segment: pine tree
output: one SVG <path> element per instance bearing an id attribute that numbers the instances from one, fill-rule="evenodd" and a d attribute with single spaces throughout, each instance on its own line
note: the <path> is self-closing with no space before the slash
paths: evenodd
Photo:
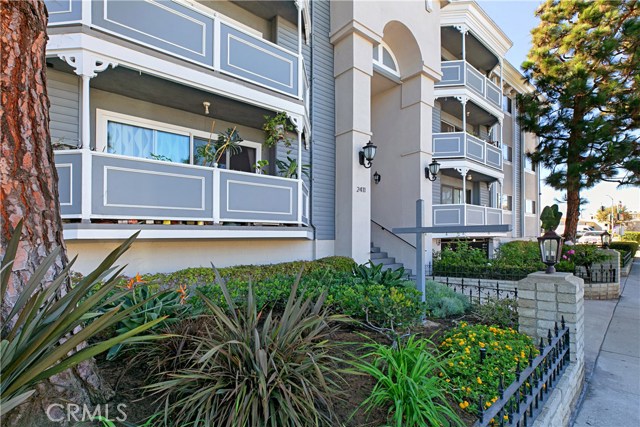
<path id="1" fill-rule="evenodd" d="M 44 3 L 40 0 L 0 0 L 0 33 L 2 38 L 0 68 L 0 195 L 1 205 L 0 258 L 4 257 L 13 229 L 23 219 L 22 236 L 5 297 L 0 308 L 0 322 L 4 321 L 35 269 L 55 247 L 64 247 L 58 197 L 57 178 L 49 129 L 49 103 L 46 87 L 46 62 L 45 57 L 47 14 Z M 48 425 L 45 411 L 48 403 L 66 401 L 81 405 L 94 401 L 104 401 L 113 396 L 113 390 L 99 375 L 92 359 L 38 384 L 36 397 L 16 409 L 0 422 L 4 425 Z M 63 249 L 42 284 L 46 287 L 68 262 Z"/>
<path id="2" fill-rule="evenodd" d="M 581 202 L 580 191 L 589 188 L 602 181 L 616 182 L 622 185 L 640 185 L 640 16 L 640 3 L 636 0 L 625 1 L 599 0 L 588 1 L 566 0 L 548 0 L 535 12 L 540 20 L 539 26 L 532 31 L 533 43 L 523 67 L 528 81 L 536 86 L 536 92 L 519 96 L 520 119 L 525 130 L 535 134 L 540 138 L 537 150 L 527 156 L 551 170 L 545 182 L 557 190 L 566 191 L 567 208 L 564 238 L 575 240 Z"/>

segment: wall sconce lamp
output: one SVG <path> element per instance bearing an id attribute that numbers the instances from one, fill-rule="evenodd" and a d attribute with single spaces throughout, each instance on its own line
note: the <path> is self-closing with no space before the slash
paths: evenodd
<path id="1" fill-rule="evenodd" d="M 440 169 L 440 165 L 435 159 L 427 166 L 429 167 L 425 167 L 425 178 L 426 178 L 430 181 L 435 181 L 437 177 L 437 175 Z"/>
<path id="2" fill-rule="evenodd" d="M 376 171 L 373 176 L 374 183 L 378 185 L 381 180 L 381 175 Z"/>
<path id="3" fill-rule="evenodd" d="M 359 161 L 360 165 L 363 165 L 366 169 L 371 168 L 373 160 L 376 154 L 377 146 L 373 145 L 370 140 L 362 149 L 359 153 Z"/>

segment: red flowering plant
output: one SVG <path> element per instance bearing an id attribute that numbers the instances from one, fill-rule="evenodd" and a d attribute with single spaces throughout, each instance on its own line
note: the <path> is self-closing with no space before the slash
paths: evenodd
<path id="1" fill-rule="evenodd" d="M 584 267 L 588 275 L 589 274 L 593 265 L 594 264 L 606 261 L 611 256 L 594 245 L 579 245 L 564 245 L 561 260 L 556 267 L 556 271 L 570 272 L 574 272 L 577 267 Z"/>
<path id="2" fill-rule="evenodd" d="M 184 304 L 188 296 L 188 289 L 184 284 L 176 290 L 161 290 L 158 285 L 144 279 L 138 272 L 134 277 L 127 279 L 123 287 L 126 291 L 121 294 L 110 303 L 114 306 L 120 305 L 125 308 L 135 307 L 130 315 L 116 325 L 116 332 L 120 334 L 132 330 L 145 323 L 164 317 L 165 319 L 154 327 L 155 330 L 170 323 L 177 321 L 186 311 Z M 110 349 L 107 355 L 107 359 L 111 360 L 115 359 L 122 348 L 122 344 L 118 344 Z"/>

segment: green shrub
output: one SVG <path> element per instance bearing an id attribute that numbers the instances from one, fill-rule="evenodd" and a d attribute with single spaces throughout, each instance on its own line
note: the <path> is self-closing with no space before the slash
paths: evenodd
<path id="1" fill-rule="evenodd" d="M 639 232 L 628 231 L 624 233 L 624 236 L 622 236 L 623 241 L 632 241 L 637 243 L 640 244 L 640 232 Z"/>
<path id="2" fill-rule="evenodd" d="M 612 249 L 621 249 L 630 252 L 635 256 L 636 252 L 637 252 L 640 245 L 639 243 L 632 241 L 619 241 L 615 242 L 611 242 L 610 247 Z"/>
<path id="3" fill-rule="evenodd" d="M 563 254 L 559 263 L 555 267 L 557 271 L 566 272 L 574 272 L 577 267 L 585 267 L 588 273 L 594 263 L 599 263 L 610 259 L 610 256 L 594 245 L 583 244 L 569 246 L 565 245 L 562 249 Z"/>
<path id="4" fill-rule="evenodd" d="M 433 317 L 440 318 L 463 315 L 470 307 L 469 299 L 465 296 L 454 291 L 445 285 L 428 279 L 425 283 L 425 297 L 427 314 Z"/>
<path id="5" fill-rule="evenodd" d="M 183 303 L 180 292 L 171 290 L 159 291 L 156 286 L 143 283 L 133 277 L 123 292 L 117 298 L 112 298 L 105 308 L 110 309 L 120 306 L 126 309 L 131 309 L 129 315 L 119 321 L 116 325 L 116 334 L 123 334 L 135 329 L 147 323 L 159 319 L 163 320 L 151 330 L 157 330 L 160 326 L 175 322 L 185 313 L 186 307 Z M 124 343 L 119 343 L 110 349 L 107 354 L 107 360 L 115 360 Z"/>
<path id="6" fill-rule="evenodd" d="M 488 260 L 485 252 L 479 249 L 471 247 L 466 241 L 457 241 L 454 246 L 448 245 L 443 248 L 441 252 L 435 254 L 434 261 L 434 268 L 438 270 L 445 270 L 460 268 L 471 267 L 486 266 Z"/>
<path id="7" fill-rule="evenodd" d="M 241 265 L 217 269 L 222 277 L 230 278 L 247 282 L 251 280 L 256 283 L 269 278 L 282 275 L 295 276 L 303 266 L 306 273 L 321 271 L 346 272 L 350 273 L 355 264 L 353 260 L 347 257 L 333 256 L 311 261 L 298 261 L 275 264 L 261 265 Z M 160 273 L 143 275 L 142 279 L 150 282 L 157 283 L 162 289 L 167 288 L 174 289 L 184 284 L 189 287 L 214 284 L 216 278 L 215 271 L 209 267 L 193 267 L 170 273 Z"/>
<path id="8" fill-rule="evenodd" d="M 496 251 L 494 259 L 490 261 L 493 267 L 498 267 L 536 268 L 538 270 L 542 270 L 546 267 L 541 261 L 540 249 L 538 243 L 534 241 L 513 241 L 501 244 Z"/>
<path id="9" fill-rule="evenodd" d="M 464 322 L 458 327 L 451 330 L 444 336 L 440 348 L 447 355 L 447 361 L 444 367 L 443 376 L 449 379 L 453 387 L 454 398 L 458 401 L 461 408 L 476 415 L 478 402 L 482 395 L 485 409 L 498 400 L 499 379 L 502 374 L 505 387 L 515 380 L 515 374 L 517 363 L 523 370 L 528 361 L 529 355 L 536 356 L 538 351 L 531 338 L 510 328 L 502 329 L 494 326 L 480 325 L 470 326 Z M 486 348 L 486 357 L 483 363 L 480 363 L 480 348 Z"/>
<path id="10" fill-rule="evenodd" d="M 380 284 L 389 287 L 401 285 L 406 279 L 405 269 L 403 267 L 393 270 L 383 270 L 384 266 L 383 264 L 374 264 L 372 260 L 367 263 L 353 266 L 352 272 L 355 277 L 359 278 L 366 284 Z"/>
<path id="11" fill-rule="evenodd" d="M 368 284 L 359 278 L 344 272 L 316 270 L 302 275 L 297 291 L 304 298 L 316 298 L 323 292 L 327 293 L 327 306 L 332 312 L 349 316 L 359 320 L 368 320 L 371 324 L 381 327 L 403 327 L 410 326 L 420 321 L 424 312 L 420 294 L 415 288 L 413 282 L 402 282 L 397 286 L 389 286 L 373 283 Z M 258 282 L 254 288 L 254 296 L 259 307 L 281 311 L 289 297 L 293 285 L 296 280 L 295 276 L 278 275 Z M 230 296 L 236 305 L 242 306 L 246 300 L 249 286 L 247 281 L 230 278 L 227 283 Z M 218 284 L 197 287 L 199 293 L 219 304 L 223 303 L 224 296 Z M 196 312 L 207 310 L 202 297 L 196 295 L 188 300 Z"/>
<path id="12" fill-rule="evenodd" d="M 393 329 L 410 327 L 420 322 L 425 311 L 421 298 L 420 292 L 413 286 L 413 282 L 407 282 L 406 286 L 388 287 L 379 284 L 367 285 L 363 283 L 354 282 L 349 284 L 341 284 L 329 287 L 328 292 L 327 303 L 332 311 L 365 321 L 377 327 L 389 328 Z"/>
<path id="13" fill-rule="evenodd" d="M 471 311 L 473 316 L 477 318 L 482 323 L 488 325 L 496 325 L 503 328 L 509 328 L 518 329 L 518 323 L 517 300 L 510 298 L 504 298 L 502 299 L 492 299 L 481 304 L 474 305 Z"/>
<path id="14" fill-rule="evenodd" d="M 412 336 L 405 342 L 399 342 L 396 347 L 389 347 L 383 344 L 373 343 L 364 346 L 370 352 L 355 363 L 356 369 L 374 378 L 377 382 L 370 395 L 362 404 L 367 413 L 376 408 L 387 408 L 389 425 L 402 427 L 443 426 L 463 426 L 464 424 L 456 413 L 449 405 L 446 393 L 449 388 L 447 383 L 436 374 L 443 366 L 443 359 L 433 354 L 432 343 L 427 340 L 420 340 Z"/>
<path id="15" fill-rule="evenodd" d="M 212 313 L 211 325 L 201 337 L 193 337 L 198 346 L 191 356 L 188 367 L 164 374 L 165 380 L 145 387 L 165 400 L 163 425 L 214 426 L 328 426 L 339 425 L 332 403 L 340 391 L 341 378 L 339 364 L 344 362 L 331 354 L 335 346 L 329 336 L 335 329 L 334 325 L 343 318 L 329 315 L 323 307 L 324 294 L 314 303 L 297 297 L 297 282 L 293 288 L 281 317 L 259 310 L 250 285 L 248 289 L 245 307 L 240 310 L 236 307 L 224 283 L 219 281 L 225 301 L 225 309 L 202 295 L 204 302 Z"/>

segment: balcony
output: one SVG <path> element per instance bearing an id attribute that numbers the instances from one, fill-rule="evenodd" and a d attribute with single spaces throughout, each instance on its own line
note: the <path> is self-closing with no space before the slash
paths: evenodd
<path id="1" fill-rule="evenodd" d="M 443 74 L 441 81 L 435 84 L 436 88 L 449 87 L 463 87 L 469 89 L 486 101 L 492 106 L 500 110 L 502 107 L 502 93 L 499 87 L 486 77 L 479 71 L 467 62 L 462 60 L 456 60 L 454 61 L 443 61 L 441 64 L 441 70 Z"/>
<path id="2" fill-rule="evenodd" d="M 486 225 L 499 225 L 503 224 L 502 217 L 502 210 L 498 208 L 494 208 L 467 204 L 438 204 L 432 206 L 433 222 L 433 226 L 463 226 Z"/>
<path id="3" fill-rule="evenodd" d="M 301 180 L 215 168 L 167 162 L 80 150 L 55 151 L 55 162 L 59 179 L 59 196 L 62 219 L 101 220 L 129 220 L 153 222 L 157 220 L 185 222 L 189 221 L 209 223 L 259 223 L 309 225 L 309 191 Z"/>
<path id="4" fill-rule="evenodd" d="M 107 0 L 84 1 L 76 0 L 45 0 L 49 13 L 49 26 L 80 24 L 150 48 L 163 53 L 269 89 L 299 99 L 303 98 L 301 62 L 299 55 L 261 38 L 209 12 L 181 1 L 161 2 Z"/>
<path id="5" fill-rule="evenodd" d="M 465 132 L 452 132 L 448 133 L 433 133 L 433 157 L 437 159 L 462 158 L 471 160 L 482 164 L 499 171 L 503 171 L 503 162 L 501 149 L 489 143 L 471 135 Z"/>

